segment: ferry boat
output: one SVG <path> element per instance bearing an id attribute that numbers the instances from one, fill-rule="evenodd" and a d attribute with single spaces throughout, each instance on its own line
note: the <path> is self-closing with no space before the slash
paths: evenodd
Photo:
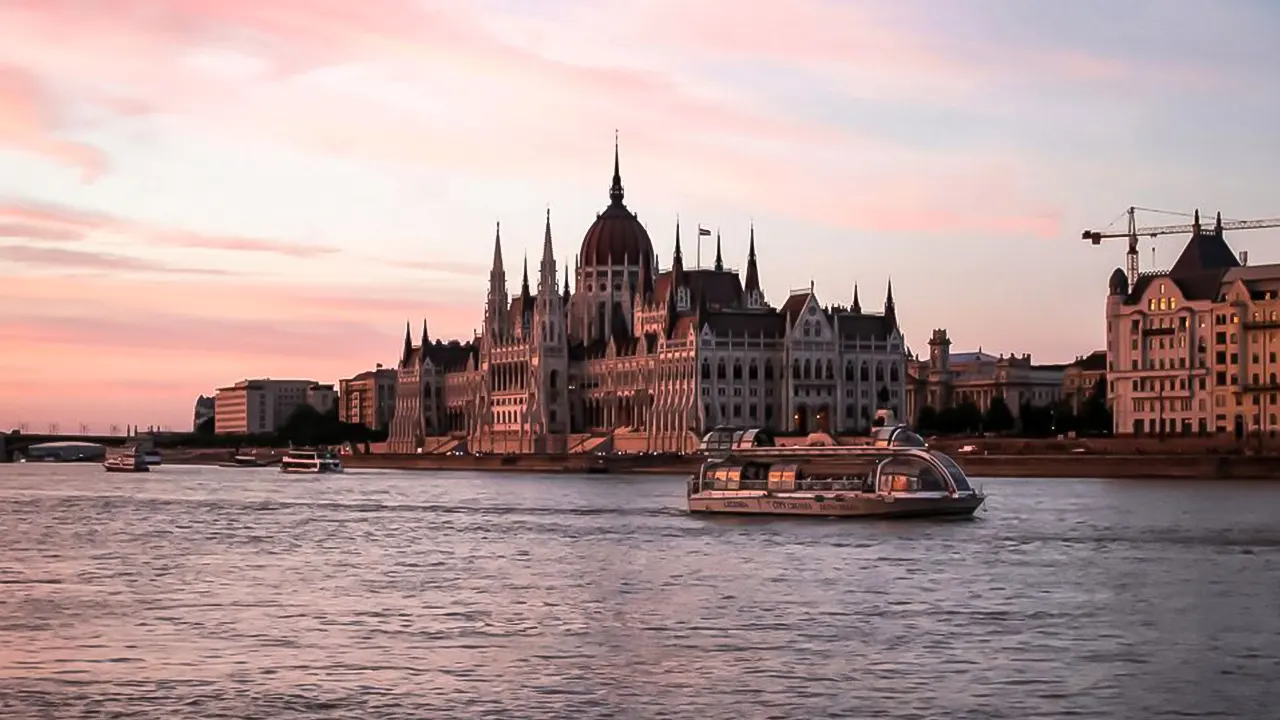
<path id="1" fill-rule="evenodd" d="M 288 453 L 281 461 L 281 471 L 288 473 L 303 473 L 307 474 L 330 473 L 343 473 L 343 467 L 339 458 L 332 450 L 308 448 L 291 448 Z"/>
<path id="2" fill-rule="evenodd" d="M 765 430 L 736 430 L 725 428 L 712 430 L 702 440 L 702 451 L 710 457 L 688 483 L 688 506 L 689 512 L 825 516 L 832 517 L 971 517 L 984 502 L 985 495 L 972 487 L 962 469 L 949 456 L 929 448 L 922 438 L 904 425 L 887 423 L 876 430 L 868 444 L 778 447 Z"/>
<path id="3" fill-rule="evenodd" d="M 150 468 L 144 453 L 140 452 L 135 448 L 130 448 L 119 455 L 109 458 L 102 463 L 107 472 L 149 472 Z"/>

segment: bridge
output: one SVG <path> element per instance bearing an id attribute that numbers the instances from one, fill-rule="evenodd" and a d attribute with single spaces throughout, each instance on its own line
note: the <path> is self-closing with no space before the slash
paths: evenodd
<path id="1" fill-rule="evenodd" d="M 12 462 L 16 454 L 25 454 L 28 448 L 34 445 L 52 442 L 77 442 L 92 443 L 108 446 L 120 446 L 133 443 L 144 442 L 145 438 L 135 436 L 117 435 L 32 434 L 15 432 L 9 433 L 0 433 L 0 462 Z"/>

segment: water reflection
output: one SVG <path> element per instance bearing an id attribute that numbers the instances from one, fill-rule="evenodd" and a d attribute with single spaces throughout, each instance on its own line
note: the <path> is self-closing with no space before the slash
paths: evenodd
<path id="1" fill-rule="evenodd" d="M 1279 486 L 1260 484 L 1124 483 L 1089 481 L 984 481 L 991 500 L 975 522 L 856 522 L 807 519 L 697 518 L 683 514 L 682 479 L 444 475 L 367 472 L 304 480 L 269 470 L 167 467 L 145 476 L 108 475 L 90 466 L 2 466 L 0 481 L 0 717 L 333 717 L 712 718 L 825 717 L 1267 717 L 1280 694 L 1269 681 L 1280 663 Z"/>

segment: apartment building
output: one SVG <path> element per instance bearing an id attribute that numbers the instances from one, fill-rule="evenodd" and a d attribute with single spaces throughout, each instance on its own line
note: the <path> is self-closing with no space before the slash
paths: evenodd
<path id="1" fill-rule="evenodd" d="M 393 368 L 384 368 L 379 364 L 376 369 L 360 373 L 353 377 L 339 381 L 339 415 L 341 420 L 348 423 L 359 424 L 375 430 L 388 428 L 394 416 L 396 405 L 397 370 Z"/>
<path id="2" fill-rule="evenodd" d="M 1248 266 L 1245 254 L 1238 257 L 1224 241 L 1220 214 L 1213 230 L 1203 231 L 1197 211 L 1190 240 L 1170 271 L 1141 273 L 1131 285 L 1124 271 L 1116 268 L 1109 281 L 1107 304 L 1108 389 L 1117 433 L 1149 434 L 1274 433 L 1280 428 L 1280 386 L 1277 353 L 1280 347 L 1280 264 Z"/>
<path id="3" fill-rule="evenodd" d="M 219 434 L 253 434 L 271 432 L 280 427 L 299 406 L 310 405 L 321 412 L 328 412 L 334 408 L 337 394 L 332 384 L 326 385 L 310 380 L 280 380 L 268 379 L 247 379 L 217 390 L 214 399 L 215 432 Z"/>

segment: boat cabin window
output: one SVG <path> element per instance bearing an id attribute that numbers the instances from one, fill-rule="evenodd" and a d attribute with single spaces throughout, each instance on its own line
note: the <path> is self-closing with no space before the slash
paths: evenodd
<path id="1" fill-rule="evenodd" d="M 962 492 L 967 492 L 973 490 L 962 468 L 950 457 L 942 453 L 935 451 L 931 451 L 931 455 L 946 469 L 957 491 Z"/>
<path id="2" fill-rule="evenodd" d="M 884 461 L 880 466 L 877 485 L 878 492 L 884 493 L 945 492 L 951 491 L 946 477 L 929 463 L 920 458 L 898 457 Z"/>
<path id="3" fill-rule="evenodd" d="M 873 445 L 879 447 L 898 447 L 927 448 L 926 444 L 922 437 L 904 426 L 878 427 L 873 434 Z"/>
<path id="4" fill-rule="evenodd" d="M 706 453 L 723 453 L 742 448 L 765 447 L 775 447 L 774 437 L 766 429 L 749 429 L 743 430 L 730 427 L 717 427 L 705 434 L 700 443 L 700 450 Z"/>

